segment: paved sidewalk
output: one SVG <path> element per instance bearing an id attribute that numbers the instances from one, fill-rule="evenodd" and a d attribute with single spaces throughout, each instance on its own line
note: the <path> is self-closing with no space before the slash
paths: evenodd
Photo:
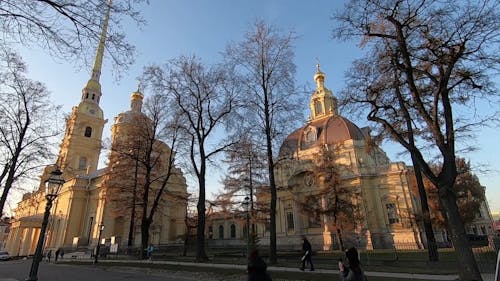
<path id="1" fill-rule="evenodd" d="M 184 266 L 226 269 L 238 269 L 243 271 L 246 270 L 246 265 L 232 264 L 202 263 L 173 261 L 155 260 L 151 261 L 147 260 L 101 260 L 102 262 L 111 263 L 128 263 L 133 264 L 135 263 L 177 265 Z M 407 279 L 412 280 L 436 280 L 441 281 L 454 280 L 458 280 L 458 275 L 419 274 L 403 273 L 382 272 L 366 271 L 366 276 Z M 272 272 L 302 272 L 297 268 L 283 267 L 269 266 L 268 270 Z M 307 272 L 313 274 L 323 273 L 324 274 L 330 274 L 333 276 L 338 276 L 339 272 L 338 270 L 321 269 L 317 269 L 313 272 Z M 88 257 L 81 257 L 78 259 L 65 259 L 61 261 L 87 262 L 92 260 Z M 494 274 L 483 274 L 482 276 L 484 281 L 494 281 Z M 0 278 L 0 281 L 20 281 L 12 278 Z"/>
<path id="2" fill-rule="evenodd" d="M 187 262 L 167 261 L 131 260 L 106 260 L 106 262 L 115 263 L 142 263 L 163 264 L 176 265 L 200 267 L 218 268 L 237 269 L 246 270 L 246 265 L 226 264 L 202 263 Z M 367 271 L 364 273 L 368 276 L 381 277 L 388 277 L 405 279 L 416 280 L 457 280 L 459 275 L 449 275 L 427 274 L 396 273 L 386 272 L 379 272 Z M 268 266 L 268 271 L 297 272 L 303 272 L 296 268 Z M 310 274 L 321 273 L 336 275 L 340 274 L 338 270 L 317 269 Z M 482 274 L 483 281 L 494 281 L 494 274 Z"/>

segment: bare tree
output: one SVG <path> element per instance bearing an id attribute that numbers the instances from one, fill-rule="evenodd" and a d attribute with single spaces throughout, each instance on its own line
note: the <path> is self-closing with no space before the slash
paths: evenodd
<path id="1" fill-rule="evenodd" d="M 2 191 L 0 202 L 0 217 L 2 217 L 3 209 L 10 191 L 20 181 L 31 176 L 46 163 L 46 159 L 50 159 L 53 154 L 52 147 L 52 138 L 60 132 L 60 127 L 53 121 L 57 119 L 60 107 L 52 105 L 49 93 L 42 83 L 31 80 L 25 76 L 27 71 L 26 66 L 18 55 L 8 51 L 0 53 L 0 145 L 0 184 Z"/>
<path id="2" fill-rule="evenodd" d="M 478 177 L 471 171 L 471 167 L 469 162 L 462 158 L 456 157 L 458 174 L 454 186 L 457 197 L 457 204 L 461 218 L 466 225 L 472 223 L 480 214 L 480 207 L 486 201 L 484 188 L 480 183 Z M 445 215 L 442 207 L 440 206 L 438 190 L 428 179 L 424 179 L 425 188 L 427 192 L 427 196 L 431 211 L 432 222 L 437 227 L 446 227 Z M 433 170 L 441 167 L 437 165 L 432 165 Z"/>
<path id="3" fill-rule="evenodd" d="M 202 261 L 208 260 L 205 250 L 206 179 L 208 163 L 218 154 L 234 144 L 230 141 L 216 144 L 216 133 L 223 125 L 234 109 L 236 101 L 236 92 L 230 83 L 230 75 L 226 68 L 214 66 L 207 69 L 197 57 L 180 57 L 167 63 L 164 68 L 152 66 L 146 70 L 146 76 L 149 81 L 166 96 L 172 99 L 177 113 L 181 118 L 180 127 L 181 133 L 186 138 L 190 163 L 199 185 L 199 189 L 197 209 L 198 213 L 197 238 L 197 246 L 196 261 Z"/>
<path id="4" fill-rule="evenodd" d="M 189 244 L 191 240 L 195 240 L 192 238 L 195 237 L 196 233 L 197 225 L 197 218 L 195 212 L 195 208 L 197 200 L 198 199 L 192 196 L 189 196 L 187 200 L 187 210 L 185 216 L 185 222 L 186 230 L 185 234 L 183 238 L 184 242 L 183 249 L 183 256 L 187 256 L 187 252 L 189 247 Z"/>
<path id="5" fill-rule="evenodd" d="M 224 54 L 228 64 L 238 73 L 237 82 L 244 96 L 240 119 L 234 119 L 240 123 L 239 127 L 249 131 L 256 137 L 260 137 L 258 142 L 266 149 L 267 165 L 269 179 L 270 197 L 270 264 L 277 263 L 276 250 L 276 205 L 277 195 L 274 171 L 275 167 L 274 159 L 276 147 L 293 126 L 293 122 L 302 120 L 297 97 L 298 92 L 295 86 L 295 73 L 296 67 L 293 61 L 294 56 L 293 47 L 295 36 L 293 32 L 283 33 L 262 21 L 257 21 L 240 43 L 233 43 L 228 46 Z"/>
<path id="6" fill-rule="evenodd" d="M 111 173 L 122 171 L 127 168 L 134 167 L 135 175 L 128 182 L 122 183 L 122 177 L 111 177 L 107 184 L 116 196 L 111 199 L 120 209 L 131 208 L 131 224 L 135 222 L 136 208 L 141 230 L 141 247 L 140 252 L 141 258 L 146 258 L 145 250 L 148 246 L 151 226 L 160 206 L 177 201 L 187 201 L 186 194 L 175 188 L 175 185 L 183 183 L 181 170 L 175 167 L 175 152 L 177 148 L 179 125 L 177 117 L 169 111 L 165 97 L 156 94 L 146 100 L 143 113 L 139 108 L 128 112 L 123 116 L 119 116 L 115 129 L 122 132 L 115 137 L 111 148 L 110 159 Z M 116 126 L 124 123 L 119 130 Z M 129 230 L 133 232 L 133 227 Z"/>
<path id="7" fill-rule="evenodd" d="M 340 23 L 335 36 L 342 38 L 361 37 L 364 45 L 370 47 L 368 56 L 355 62 L 348 74 L 348 85 L 344 95 L 346 100 L 359 109 L 359 103 L 369 105 L 368 119 L 379 125 L 380 132 L 388 135 L 407 150 L 424 175 L 437 187 L 441 204 L 445 211 L 447 224 L 456 252 L 461 280 L 482 280 L 459 214 L 454 186 L 457 175 L 456 154 L 459 137 L 472 137 L 472 130 L 489 120 L 498 120 L 496 112 L 487 117 L 484 111 L 471 113 L 470 108 L 474 108 L 476 101 L 487 98 L 492 103 L 498 102 L 498 96 L 488 76 L 498 67 L 498 41 L 500 29 L 498 9 L 495 1 L 426 1 L 422 0 L 402 1 L 375 1 L 351 1 L 347 3 L 344 11 L 336 16 Z M 437 158 L 442 167 L 437 172 L 429 165 Z M 412 123 L 412 128 L 408 128 L 407 121 Z M 415 136 L 414 142 L 408 136 Z M 465 149 L 472 148 L 465 143 Z"/>
<path id="8" fill-rule="evenodd" d="M 79 64 L 83 62 L 87 65 L 93 61 L 93 51 L 100 39 L 102 14 L 109 4 L 111 6 L 111 24 L 109 29 L 106 47 L 115 67 L 121 69 L 130 65 L 133 61 L 134 48 L 125 41 L 125 36 L 121 28 L 121 21 L 123 17 L 133 20 L 137 25 L 142 25 L 144 21 L 135 7 L 139 3 L 148 1 L 138 0 L 117 0 L 111 5 L 111 1 L 103 0 L 2 0 L 0 4 L 0 33 L 2 37 L 0 47 L 12 46 L 14 44 L 21 44 L 25 46 L 37 46 L 43 49 L 53 56 L 66 60 L 70 60 Z"/>
<path id="9" fill-rule="evenodd" d="M 139 198 L 138 199 L 139 185 L 143 182 L 144 178 L 142 173 L 142 169 L 140 170 L 139 160 L 141 149 L 141 142 L 134 137 L 129 136 L 125 139 L 115 139 L 112 143 L 108 160 L 110 168 L 107 173 L 107 177 L 104 184 L 110 194 L 115 194 L 109 199 L 114 205 L 113 212 L 116 217 L 126 217 L 122 214 L 129 214 L 129 231 L 127 240 L 127 244 L 130 248 L 133 245 L 135 226 L 137 222 Z M 123 177 L 124 174 L 129 174 L 133 170 L 132 176 Z M 133 120 L 136 122 L 139 120 Z"/>
<path id="10" fill-rule="evenodd" d="M 360 206 L 361 202 L 361 191 L 344 185 L 342 181 L 342 172 L 348 169 L 338 161 L 340 146 L 336 145 L 331 145 L 327 147 L 321 147 L 318 152 L 314 154 L 311 161 L 312 167 L 309 177 L 315 182 L 318 188 L 316 191 L 296 197 L 303 213 L 304 213 L 319 224 L 324 224 L 335 229 L 338 244 L 342 252 L 345 248 L 344 246 L 343 231 L 348 230 L 355 231 L 356 223 L 363 219 L 360 214 L 361 210 Z"/>
<path id="11" fill-rule="evenodd" d="M 261 147 L 257 145 L 252 141 L 250 136 L 243 136 L 236 144 L 226 151 L 227 158 L 224 161 L 228 166 L 227 174 L 223 181 L 224 188 L 218 195 L 219 200 L 226 201 L 230 204 L 241 204 L 241 198 L 245 196 L 249 196 L 250 212 L 253 214 L 255 197 L 255 188 L 267 185 L 267 176 L 265 159 L 266 155 L 262 152 Z M 252 228 L 253 232 L 256 229 Z"/>

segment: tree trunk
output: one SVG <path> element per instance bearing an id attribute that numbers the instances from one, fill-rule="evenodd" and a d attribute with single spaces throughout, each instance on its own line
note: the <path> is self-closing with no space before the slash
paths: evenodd
<path id="1" fill-rule="evenodd" d="M 268 166 L 269 180 L 271 196 L 270 209 L 270 241 L 269 264 L 277 264 L 277 256 L 276 233 L 276 206 L 277 196 L 275 180 L 274 175 L 274 165 L 272 151 L 272 144 L 270 134 L 270 128 L 269 131 L 266 135 L 267 139 L 267 148 Z"/>
<path id="2" fill-rule="evenodd" d="M 198 177 L 199 182 L 199 198 L 197 206 L 198 216 L 197 235 L 197 239 L 196 260 L 198 262 L 203 262 L 208 260 L 205 250 L 205 232 L 204 234 L 205 228 L 205 180 L 204 175 Z M 202 163 L 202 170 L 204 165 Z"/>
<path id="3" fill-rule="evenodd" d="M 415 176 L 417 183 L 422 210 L 424 229 L 426 237 L 428 250 L 429 261 L 439 261 L 439 255 L 437 245 L 433 231 L 431 221 L 430 214 L 425 187 L 423 182 L 422 175 L 419 164 L 412 155 L 412 160 L 414 168 Z"/>
<path id="4" fill-rule="evenodd" d="M 461 281 L 483 281 L 476 261 L 473 254 L 472 249 L 466 235 L 464 225 L 460 217 L 456 200 L 456 195 L 452 192 L 453 186 L 447 186 L 443 185 L 439 187 L 439 198 L 445 212 L 446 220 L 448 228 L 451 233 L 451 239 L 455 250 L 458 263 L 459 276 Z"/>
<path id="5" fill-rule="evenodd" d="M 21 146 L 24 139 L 25 133 L 26 133 L 27 125 L 26 125 L 21 133 L 19 137 L 20 139 L 17 144 L 14 154 L 8 165 L 8 172 L 3 191 L 0 200 L 0 217 L 4 216 L 3 215 L 3 209 L 5 205 L 7 197 L 12 186 L 14 182 L 15 174 L 18 167 L 18 159 L 22 149 Z"/>
<path id="6" fill-rule="evenodd" d="M 130 224 L 128 237 L 128 241 L 127 246 L 131 247 L 133 243 L 134 232 L 135 224 L 135 211 L 136 205 L 137 187 L 138 167 L 138 162 L 139 161 L 135 160 L 135 168 L 134 179 L 133 196 L 132 200 Z"/>
<path id="7" fill-rule="evenodd" d="M 149 245 L 148 246 L 149 238 L 149 232 L 150 222 L 147 222 L 149 221 L 143 219 L 141 225 L 141 244 L 140 255 L 141 259 L 145 259 L 147 258 L 146 254 L 146 250 Z"/>

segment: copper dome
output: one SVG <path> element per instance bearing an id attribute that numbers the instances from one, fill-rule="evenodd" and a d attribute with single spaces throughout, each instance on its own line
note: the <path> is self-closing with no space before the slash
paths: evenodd
<path id="1" fill-rule="evenodd" d="M 314 120 L 303 127 L 291 133 L 285 140 L 280 148 L 279 156 L 281 157 L 292 154 L 299 151 L 325 144 L 333 144 L 342 142 L 346 140 L 364 140 L 365 136 L 361 129 L 347 119 L 337 115 Z"/>

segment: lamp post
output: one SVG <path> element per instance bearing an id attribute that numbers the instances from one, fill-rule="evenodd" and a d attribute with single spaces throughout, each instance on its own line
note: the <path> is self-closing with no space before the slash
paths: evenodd
<path id="1" fill-rule="evenodd" d="M 95 253 L 94 258 L 94 262 L 92 263 L 96 264 L 98 263 L 98 259 L 100 248 L 100 243 L 102 232 L 104 229 L 104 224 L 101 223 L 99 226 L 99 230 L 97 244 Z"/>
<path id="2" fill-rule="evenodd" d="M 243 205 L 244 205 L 246 212 L 246 227 L 247 245 L 247 255 L 249 255 L 250 247 L 250 226 L 249 207 L 249 201 L 250 199 L 247 195 L 244 199 Z"/>
<path id="3" fill-rule="evenodd" d="M 56 170 L 52 171 L 49 177 L 45 182 L 45 197 L 47 201 L 43 218 L 40 234 L 39 236 L 35 253 L 30 270 L 29 276 L 24 280 L 29 281 L 37 281 L 38 279 L 37 275 L 39 264 L 42 258 L 43 245 L 45 238 L 45 234 L 50 214 L 50 210 L 52 206 L 53 200 L 57 197 L 64 182 L 61 171 L 57 167 Z"/>

